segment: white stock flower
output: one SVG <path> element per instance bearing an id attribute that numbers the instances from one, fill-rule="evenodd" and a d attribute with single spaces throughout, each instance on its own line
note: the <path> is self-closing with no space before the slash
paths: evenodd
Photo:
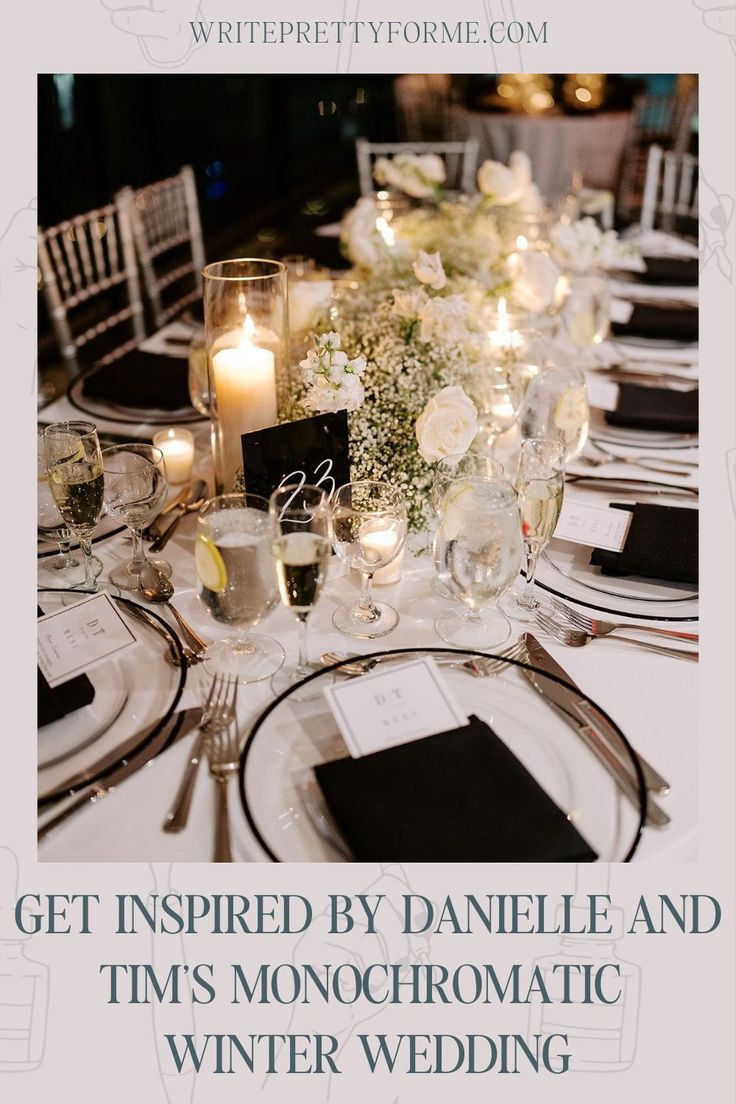
<path id="1" fill-rule="evenodd" d="M 429 464 L 448 456 L 463 455 L 470 446 L 477 432 L 478 422 L 476 407 L 460 386 L 447 386 L 431 398 L 416 423 L 415 430 L 420 455 Z"/>
<path id="2" fill-rule="evenodd" d="M 539 313 L 546 310 L 553 304 L 558 283 L 561 273 L 556 263 L 547 253 L 536 250 L 525 250 L 515 255 L 512 270 L 512 293 L 514 304 L 531 313 Z"/>
<path id="3" fill-rule="evenodd" d="M 441 256 L 439 252 L 430 253 L 420 250 L 416 259 L 413 264 L 413 270 L 416 277 L 421 283 L 426 284 L 435 290 L 441 290 L 447 284 L 447 278 L 443 268 Z"/>
<path id="4" fill-rule="evenodd" d="M 306 358 L 300 362 L 303 380 L 307 387 L 304 405 L 307 410 L 323 413 L 344 410 L 352 411 L 358 409 L 364 400 L 365 394 L 361 380 L 366 368 L 365 358 L 361 356 L 351 359 L 340 348 L 340 335 L 333 331 L 315 337 L 316 350 L 309 350 Z"/>
<path id="5" fill-rule="evenodd" d="M 437 297 L 428 300 L 419 315 L 421 323 L 419 339 L 423 343 L 437 342 L 441 344 L 453 344 L 462 342 L 466 334 L 469 310 L 468 303 L 462 295 L 456 294 L 445 298 Z"/>

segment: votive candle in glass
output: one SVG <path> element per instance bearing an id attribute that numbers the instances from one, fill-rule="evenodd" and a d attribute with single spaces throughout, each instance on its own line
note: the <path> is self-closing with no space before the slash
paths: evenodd
<path id="1" fill-rule="evenodd" d="M 163 454 L 170 484 L 179 484 L 186 483 L 191 477 L 194 458 L 194 439 L 192 433 L 185 428 L 173 427 L 158 431 L 153 438 L 153 443 Z"/>

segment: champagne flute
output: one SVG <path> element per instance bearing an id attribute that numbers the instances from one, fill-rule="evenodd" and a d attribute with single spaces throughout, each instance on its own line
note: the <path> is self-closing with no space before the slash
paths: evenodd
<path id="1" fill-rule="evenodd" d="M 389 604 L 374 602 L 372 596 L 372 577 L 377 570 L 393 562 L 403 549 L 407 531 L 406 505 L 403 496 L 387 482 L 366 480 L 346 484 L 338 489 L 333 498 L 330 514 L 330 530 L 335 551 L 350 567 L 359 571 L 361 576 L 361 595 L 356 607 L 340 606 L 333 615 L 333 625 L 351 638 L 369 639 L 384 636 L 395 628 L 399 620 L 399 613 Z"/>
<path id="2" fill-rule="evenodd" d="M 435 514 L 439 517 L 444 496 L 451 483 L 457 479 L 465 478 L 502 480 L 504 476 L 503 466 L 499 461 L 481 453 L 470 451 L 460 455 L 445 457 L 436 462 L 430 494 L 430 500 Z M 450 599 L 454 597 L 452 592 L 436 573 L 432 581 L 432 589 L 442 597 Z"/>
<path id="3" fill-rule="evenodd" d="M 272 548 L 275 570 L 282 603 L 295 614 L 298 628 L 298 658 L 296 666 L 283 668 L 273 677 L 272 684 L 275 693 L 279 693 L 298 682 L 320 667 L 310 661 L 307 644 L 308 618 L 319 599 L 325 582 L 331 551 L 329 536 L 329 513 L 327 496 L 321 488 L 311 485 L 288 484 L 275 489 L 270 499 L 270 512 L 276 533 Z"/>
<path id="4" fill-rule="evenodd" d="M 104 481 L 100 448 L 96 427 L 90 422 L 72 421 L 51 424 L 44 429 L 44 445 L 49 484 L 53 497 L 62 519 L 68 529 L 77 539 L 83 555 L 84 569 L 84 589 L 95 593 L 97 589 L 95 557 L 92 556 L 91 541 L 103 508 Z"/>
<path id="5" fill-rule="evenodd" d="M 54 555 L 47 554 L 39 559 L 39 585 L 55 589 L 73 589 L 82 584 L 83 578 L 80 561 L 71 551 L 72 535 L 63 520 L 56 505 L 50 486 L 46 461 L 44 428 L 39 427 L 37 433 L 37 533 L 39 541 L 58 543 L 58 553 Z M 92 556 L 96 577 L 102 571 L 102 562 L 96 557 Z"/>
<path id="6" fill-rule="evenodd" d="M 522 442 L 516 486 L 520 511 L 522 535 L 525 558 L 525 581 L 520 593 L 510 593 L 504 597 L 501 606 L 506 614 L 513 619 L 528 624 L 534 624 L 540 604 L 534 593 L 534 581 L 539 555 L 551 538 L 558 520 L 564 495 L 564 444 L 558 439 L 531 438 Z"/>
<path id="7" fill-rule="evenodd" d="M 166 498 L 168 490 L 168 481 L 163 453 L 159 448 L 144 443 L 132 442 L 106 448 L 101 452 L 105 481 L 105 503 L 109 514 L 128 526 L 133 541 L 133 555 L 130 561 L 110 571 L 110 581 L 123 590 L 139 590 L 142 572 L 149 564 L 167 576 L 171 575 L 171 567 L 165 560 L 151 560 L 144 553 L 142 531 L 156 517 Z"/>
<path id="8" fill-rule="evenodd" d="M 596 365 L 595 349 L 608 335 L 610 328 L 610 288 L 608 280 L 599 273 L 569 273 L 565 278 L 567 285 L 567 293 L 560 315 L 562 329 L 570 342 L 580 352 L 581 366 Z"/>
<path id="9" fill-rule="evenodd" d="M 200 601 L 210 616 L 219 623 L 243 629 L 239 636 L 215 642 L 208 647 L 203 664 L 209 673 L 230 675 L 245 683 L 259 681 L 272 676 L 284 663 L 284 651 L 280 644 L 269 636 L 248 632 L 273 609 L 278 600 L 277 583 L 272 560 L 272 547 L 276 532 L 267 500 L 257 495 L 233 493 L 214 497 L 205 503 L 199 512 L 197 533 L 195 539 L 195 563 Z"/>
<path id="10" fill-rule="evenodd" d="M 442 502 L 440 524 L 435 536 L 434 554 L 437 571 L 454 596 L 462 601 L 466 608 L 462 616 L 453 611 L 435 621 L 435 630 L 440 638 L 450 645 L 463 648 L 491 649 L 503 643 L 510 635 L 510 623 L 500 612 L 488 608 L 490 602 L 506 591 L 518 573 L 521 557 L 521 537 L 516 493 L 509 483 L 499 481 L 462 479 L 451 484 Z"/>

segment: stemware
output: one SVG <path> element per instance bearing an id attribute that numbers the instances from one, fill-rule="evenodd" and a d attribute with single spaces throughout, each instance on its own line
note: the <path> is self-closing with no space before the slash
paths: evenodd
<path id="1" fill-rule="evenodd" d="M 61 516 L 51 490 L 46 462 L 44 428 L 39 427 L 37 434 L 37 534 L 40 541 L 58 543 L 58 554 L 48 555 L 39 561 L 39 585 L 48 586 L 54 589 L 72 589 L 82 584 L 83 578 L 80 561 L 71 551 L 72 535 Z M 103 563 L 93 555 L 94 575 L 99 575 Z"/>
<path id="2" fill-rule="evenodd" d="M 454 597 L 460 599 L 467 609 L 460 615 L 454 611 L 436 620 L 435 631 L 442 640 L 455 647 L 486 649 L 501 645 L 510 635 L 510 623 L 500 612 L 488 608 L 489 604 L 507 590 L 518 573 L 521 557 L 521 536 L 516 492 L 510 484 L 500 481 L 462 479 L 451 483 L 443 499 L 439 526 L 435 535 L 434 555 L 437 571 Z"/>
<path id="3" fill-rule="evenodd" d="M 510 618 L 528 624 L 535 623 L 540 604 L 535 595 L 534 581 L 539 555 L 551 538 L 558 520 L 564 495 L 564 446 L 561 440 L 532 438 L 522 442 L 516 487 L 518 497 L 525 562 L 525 582 L 520 593 L 509 592 L 502 600 L 501 607 Z"/>
<path id="4" fill-rule="evenodd" d="M 479 446 L 492 455 L 498 438 L 514 425 L 520 413 L 528 384 L 528 380 L 520 368 L 513 364 L 503 365 L 495 363 L 479 374 L 475 385 L 472 389 L 478 412 L 479 433 L 478 438 Z"/>
<path id="5" fill-rule="evenodd" d="M 443 499 L 448 488 L 453 481 L 464 478 L 501 480 L 505 477 L 502 462 L 484 454 L 470 451 L 460 455 L 445 457 L 436 462 L 430 493 L 430 500 L 434 512 L 439 519 Z M 442 597 L 451 599 L 455 596 L 439 575 L 435 574 L 432 581 L 432 589 Z"/>
<path id="6" fill-rule="evenodd" d="M 208 673 L 234 676 L 244 683 L 259 681 L 273 675 L 284 663 L 284 652 L 280 644 L 269 636 L 250 632 L 274 607 L 278 600 L 278 588 L 272 560 L 272 548 L 276 531 L 267 500 L 257 495 L 232 493 L 214 497 L 205 503 L 199 512 L 197 533 L 195 539 L 195 563 L 200 601 L 210 616 L 218 623 L 240 629 L 240 635 L 210 644 L 203 661 Z"/>
<path id="7" fill-rule="evenodd" d="M 52 423 L 44 429 L 44 447 L 49 484 L 54 501 L 67 528 L 77 539 L 83 555 L 84 569 L 84 589 L 94 593 L 97 588 L 96 558 L 92 556 L 91 541 L 103 508 L 103 490 L 104 482 L 100 446 L 96 428 L 92 423 L 81 421 Z"/>
<path id="8" fill-rule="evenodd" d="M 399 613 L 389 604 L 375 602 L 372 597 L 372 578 L 375 572 L 393 562 L 403 549 L 407 531 L 406 501 L 398 491 L 386 482 L 366 480 L 346 484 L 338 489 L 333 498 L 330 514 L 330 530 L 335 551 L 352 568 L 357 570 L 361 577 L 361 595 L 356 607 L 340 606 L 333 615 L 333 625 L 346 635 L 363 639 L 371 639 L 385 635 L 395 628 L 399 620 Z"/>
<path id="9" fill-rule="evenodd" d="M 594 350 L 608 335 L 610 328 L 610 288 L 608 280 L 597 272 L 580 273 L 572 272 L 563 277 L 566 294 L 560 314 L 561 328 L 572 345 L 578 350 L 581 365 L 596 364 Z"/>
<path id="10" fill-rule="evenodd" d="M 190 401 L 197 411 L 204 416 L 210 416 L 210 401 L 208 371 L 208 357 L 205 339 L 204 327 L 198 327 L 193 331 L 190 343 L 188 357 L 188 386 Z"/>
<path id="11" fill-rule="evenodd" d="M 287 484 L 276 489 L 270 497 L 270 511 L 276 534 L 272 548 L 275 569 L 282 603 L 293 612 L 297 620 L 298 632 L 298 659 L 295 666 L 282 668 L 273 678 L 274 692 L 279 693 L 321 667 L 309 660 L 307 641 L 308 618 L 320 598 L 326 577 L 331 550 L 329 535 L 328 499 L 323 490 L 313 485 Z"/>
<path id="12" fill-rule="evenodd" d="M 130 561 L 117 567 L 110 572 L 110 581 L 122 590 L 139 590 L 143 570 L 150 565 L 167 576 L 171 576 L 171 567 L 165 560 L 151 560 L 144 554 L 142 532 L 158 513 L 166 498 L 168 481 L 162 449 L 143 443 L 132 442 L 105 448 L 101 454 L 105 481 L 105 503 L 108 513 L 128 526 L 132 538 L 133 554 Z"/>
<path id="13" fill-rule="evenodd" d="M 590 415 L 584 372 L 577 366 L 562 367 L 555 365 L 547 365 L 530 381 L 521 418 L 521 438 L 557 438 L 563 441 L 566 463 L 582 454 L 588 436 Z"/>

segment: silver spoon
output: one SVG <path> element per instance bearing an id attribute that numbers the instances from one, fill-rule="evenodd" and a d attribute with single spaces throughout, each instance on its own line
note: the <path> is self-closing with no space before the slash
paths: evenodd
<path id="1" fill-rule="evenodd" d="M 206 481 L 199 480 L 194 483 L 188 500 L 178 505 L 178 513 L 171 523 L 151 544 L 150 551 L 155 553 L 162 551 L 172 536 L 181 520 L 185 515 L 199 510 L 206 498 L 207 490 Z"/>
<path id="2" fill-rule="evenodd" d="M 145 600 L 150 602 L 164 604 L 170 609 L 195 656 L 199 659 L 207 648 L 207 644 L 171 603 L 170 599 L 174 593 L 174 587 L 170 580 L 149 561 L 141 571 L 139 589 Z"/>

